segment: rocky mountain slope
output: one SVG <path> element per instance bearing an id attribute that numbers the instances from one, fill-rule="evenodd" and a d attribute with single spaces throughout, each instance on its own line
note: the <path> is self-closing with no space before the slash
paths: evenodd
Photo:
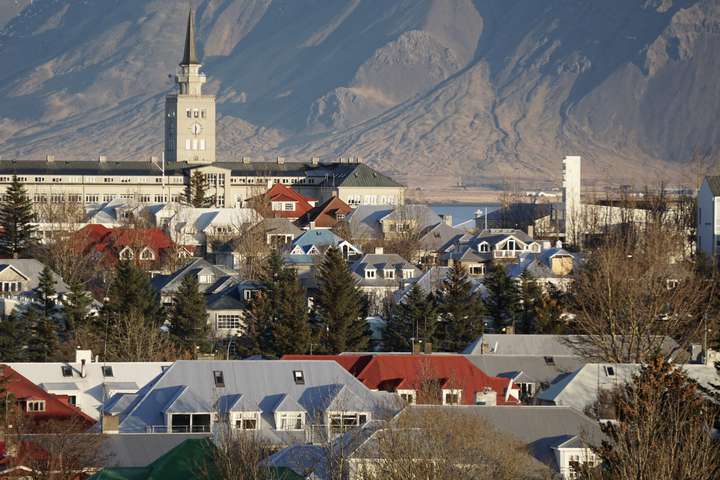
<path id="1" fill-rule="evenodd" d="M 457 185 L 497 186 L 505 180 L 532 183 L 559 179 L 561 157 L 566 154 L 583 154 L 585 175 L 601 182 L 644 183 L 665 179 L 685 183 L 693 180 L 689 159 L 694 151 L 709 152 L 718 144 L 720 128 L 714 120 L 720 103 L 720 1 L 704 0 L 360 0 L 195 0 L 199 41 L 211 92 L 219 95 L 219 158 L 270 157 L 280 154 L 293 158 L 356 156 L 415 185 L 428 189 Z M 163 97 L 174 88 L 170 78 L 180 58 L 187 4 L 186 0 L 10 0 L 0 10 L 0 153 L 5 158 L 37 158 L 51 152 L 59 158 L 93 158 L 101 153 L 119 159 L 137 158 L 161 152 Z"/>

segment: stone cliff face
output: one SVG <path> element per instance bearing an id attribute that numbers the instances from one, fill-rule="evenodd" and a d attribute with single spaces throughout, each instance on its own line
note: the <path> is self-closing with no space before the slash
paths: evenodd
<path id="1" fill-rule="evenodd" d="M 260 157 L 361 156 L 375 166 L 425 188 L 453 185 L 497 185 L 504 181 L 558 180 L 560 160 L 564 154 L 583 154 L 585 174 L 600 181 L 641 183 L 667 179 L 683 183 L 694 181 L 689 162 L 692 153 L 713 151 L 720 133 L 715 117 L 720 103 L 720 4 L 713 0 L 545 0 L 304 0 L 196 0 L 198 36 L 211 92 L 219 95 L 219 158 Z M 180 0 L 34 0 L 0 8 L 0 153 L 5 157 L 36 158 L 52 152 L 59 158 L 92 158 L 102 153 L 123 160 L 161 152 L 163 96 L 174 87 L 170 79 L 180 58 L 187 2 Z"/>

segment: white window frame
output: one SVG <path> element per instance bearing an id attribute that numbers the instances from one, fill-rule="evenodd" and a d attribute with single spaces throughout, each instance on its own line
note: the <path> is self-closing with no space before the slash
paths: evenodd
<path id="1" fill-rule="evenodd" d="M 395 279 L 395 270 L 393 269 L 384 269 L 383 272 L 383 278 L 386 279 Z"/>
<path id="2" fill-rule="evenodd" d="M 402 399 L 410 405 L 416 404 L 417 398 L 417 394 L 415 390 L 411 389 L 398 389 L 396 392 Z"/>
<path id="3" fill-rule="evenodd" d="M 365 278 L 368 279 L 375 279 L 376 277 L 376 269 L 372 268 L 366 268 L 364 272 L 365 274 Z"/>
<path id="4" fill-rule="evenodd" d="M 242 319 L 241 315 L 237 314 L 216 314 L 216 330 L 236 330 L 242 328 Z"/>
<path id="5" fill-rule="evenodd" d="M 131 247 L 130 246 L 126 246 L 119 252 L 118 257 L 122 260 L 133 260 L 134 258 L 134 253 Z"/>
<path id="6" fill-rule="evenodd" d="M 231 412 L 230 416 L 231 420 L 231 428 L 236 430 L 240 430 L 255 431 L 261 429 L 261 423 L 260 412 L 256 411 L 249 411 L 245 412 Z M 255 420 L 255 428 L 246 428 L 244 422 L 247 420 Z M 238 421 L 241 425 L 237 426 Z"/>
<path id="7" fill-rule="evenodd" d="M 45 400 L 26 400 L 26 411 L 34 413 L 39 412 L 46 412 L 46 404 Z"/>
<path id="8" fill-rule="evenodd" d="M 140 255 L 140 259 L 143 260 L 155 260 L 155 254 L 149 247 L 145 247 L 141 250 Z M 149 256 L 145 255 L 149 252 Z"/>
<path id="9" fill-rule="evenodd" d="M 367 424 L 371 417 L 370 412 L 340 411 L 328 411 L 326 417 L 328 428 L 336 433 L 346 432 L 351 429 L 362 427 L 363 425 Z M 333 420 L 339 420 L 339 425 L 333 425 Z"/>
<path id="10" fill-rule="evenodd" d="M 478 252 L 481 253 L 489 253 L 490 251 L 490 246 L 488 242 L 482 241 L 478 246 Z"/>
<path id="11" fill-rule="evenodd" d="M 442 389 L 442 405 L 462 405 L 462 389 Z M 447 402 L 447 395 L 457 395 L 457 402 Z"/>
<path id="12" fill-rule="evenodd" d="M 281 431 L 301 431 L 305 429 L 305 412 L 278 412 L 275 414 L 276 426 L 276 430 Z M 298 419 L 300 421 L 300 425 L 298 429 Z"/>
<path id="13" fill-rule="evenodd" d="M 403 269 L 402 272 L 402 278 L 405 279 L 410 279 L 414 278 L 414 270 L 412 269 Z"/>

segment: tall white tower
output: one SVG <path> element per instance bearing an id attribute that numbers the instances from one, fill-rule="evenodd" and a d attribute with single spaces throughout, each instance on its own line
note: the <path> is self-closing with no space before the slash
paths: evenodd
<path id="1" fill-rule="evenodd" d="M 581 156 L 566 156 L 563 160 L 563 197 L 565 232 L 565 241 L 574 244 L 579 240 L 577 236 L 582 230 L 581 177 Z"/>
<path id="2" fill-rule="evenodd" d="M 215 95 L 202 95 L 202 86 L 207 80 L 205 75 L 200 72 L 201 64 L 198 60 L 195 41 L 193 9 L 189 9 L 183 58 L 179 66 L 179 71 L 175 78 L 179 92 L 166 96 L 165 119 L 165 158 L 169 161 L 187 162 L 192 164 L 203 163 L 213 163 L 215 159 Z"/>

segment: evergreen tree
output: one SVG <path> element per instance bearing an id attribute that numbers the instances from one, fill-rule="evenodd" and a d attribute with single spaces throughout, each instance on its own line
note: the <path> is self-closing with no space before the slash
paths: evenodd
<path id="1" fill-rule="evenodd" d="M 563 321 L 561 317 L 564 311 L 564 294 L 549 282 L 546 287 L 546 292 L 543 293 L 540 304 L 536 308 L 536 324 L 534 333 L 541 334 L 550 334 L 559 335 L 566 334 L 568 330 L 567 326 Z"/>
<path id="2" fill-rule="evenodd" d="M 43 315 L 41 310 L 35 306 L 31 306 L 23 313 L 23 319 L 25 324 L 30 327 L 31 336 L 28 342 L 28 360 L 32 362 L 47 362 L 53 359 L 58 349 L 58 337 L 54 322 L 50 317 Z"/>
<path id="3" fill-rule="evenodd" d="M 339 353 L 345 351 L 363 351 L 368 348 L 370 337 L 370 331 L 366 320 L 367 314 L 367 303 L 339 249 L 330 247 L 326 252 L 322 263 L 319 267 L 317 276 L 318 284 L 318 290 L 315 300 L 314 322 L 322 351 L 329 353 Z"/>
<path id="4" fill-rule="evenodd" d="M 278 357 L 284 354 L 308 352 L 310 343 L 310 328 L 304 291 L 297 278 L 295 270 L 283 267 L 281 256 L 273 252 L 261 277 L 263 288 L 260 294 L 251 301 L 247 323 L 246 334 L 250 347 L 246 347 L 246 352 Z"/>
<path id="5" fill-rule="evenodd" d="M 391 307 L 389 316 L 383 336 L 383 345 L 386 351 L 412 351 L 412 337 L 416 342 L 435 343 L 435 331 L 438 324 L 439 313 L 436 304 L 436 300 L 432 294 L 425 295 L 416 282 L 402 302 Z"/>
<path id="6" fill-rule="evenodd" d="M 147 324 L 159 325 L 161 321 L 161 309 L 157 292 L 152 288 L 149 275 L 138 266 L 129 261 L 121 261 L 116 266 L 114 278 L 108 290 L 108 301 L 105 307 L 111 319 L 118 316 L 131 314 L 142 316 Z"/>
<path id="7" fill-rule="evenodd" d="M 191 174 L 183 196 L 183 201 L 189 205 L 196 208 L 204 208 L 213 206 L 213 199 L 207 196 L 208 185 L 204 176 L 200 171 L 196 170 Z"/>
<path id="8" fill-rule="evenodd" d="M 21 316 L 13 314 L 0 321 L 0 353 L 1 351 L 0 360 L 7 362 L 19 362 L 26 361 L 27 357 L 27 348 L 29 337 L 28 333 L 30 329 Z"/>
<path id="9" fill-rule="evenodd" d="M 174 296 L 173 304 L 170 310 L 170 332 L 175 342 L 185 350 L 194 352 L 196 347 L 200 347 L 201 351 L 207 351 L 209 333 L 208 318 L 205 297 L 199 290 L 198 278 L 194 275 L 186 275 Z"/>
<path id="10" fill-rule="evenodd" d="M 485 310 L 482 300 L 479 295 L 473 293 L 473 286 L 469 278 L 466 268 L 460 263 L 454 263 L 450 269 L 447 277 L 443 282 L 438 298 L 438 304 L 441 321 L 441 326 L 438 336 L 443 350 L 454 351 L 460 351 L 482 334 L 484 329 L 484 320 Z"/>
<path id="11" fill-rule="evenodd" d="M 537 318 L 538 310 L 543 306 L 543 292 L 532 275 L 526 269 L 521 275 L 518 288 L 520 303 L 519 303 L 516 327 L 518 333 L 528 334 L 533 333 L 537 333 Z"/>
<path id="12" fill-rule="evenodd" d="M 0 252 L 7 255 L 17 258 L 26 251 L 34 244 L 33 235 L 36 228 L 32 223 L 34 219 L 31 201 L 22 183 L 18 181 L 17 177 L 13 176 L 12 182 L 5 192 L 5 197 L 0 204 L 0 228 L 3 232 L 0 236 Z"/>
<path id="13" fill-rule="evenodd" d="M 507 274 L 505 269 L 500 263 L 492 267 L 485 280 L 485 286 L 487 289 L 487 297 L 486 301 L 487 313 L 492 319 L 496 327 L 499 328 L 514 325 L 518 315 L 520 300 L 520 296 L 517 284 Z"/>
<path id="14" fill-rule="evenodd" d="M 73 332 L 78 328 L 87 325 L 89 320 L 90 310 L 92 303 L 92 298 L 89 292 L 86 291 L 81 281 L 76 281 L 69 284 L 69 290 L 62 301 L 65 322 L 67 331 Z"/>
<path id="15" fill-rule="evenodd" d="M 56 293 L 55 286 L 55 280 L 49 267 L 45 265 L 40 275 L 37 290 L 37 302 L 44 317 L 51 318 L 53 314 L 56 305 L 55 300 Z"/>

